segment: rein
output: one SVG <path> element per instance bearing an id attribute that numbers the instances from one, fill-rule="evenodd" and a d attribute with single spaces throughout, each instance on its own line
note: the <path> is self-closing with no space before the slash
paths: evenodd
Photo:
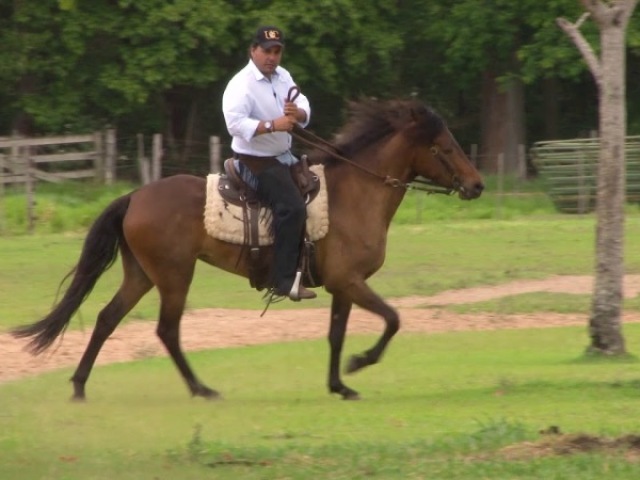
<path id="1" fill-rule="evenodd" d="M 415 179 L 410 183 L 403 183 L 398 179 L 381 175 L 360 165 L 338 153 L 335 145 L 295 124 L 293 130 L 290 132 L 293 137 L 300 141 L 320 150 L 337 159 L 347 163 L 360 170 L 377 178 L 382 180 L 384 184 L 394 188 L 404 188 L 406 191 L 412 189 L 425 192 L 429 194 L 434 193 L 440 193 L 450 195 L 459 190 L 460 186 L 459 180 L 451 164 L 447 158 L 435 144 L 430 147 L 432 155 L 437 158 L 451 175 L 453 184 L 453 188 L 442 187 L 435 185 L 427 179 L 421 180 Z M 300 94 L 300 89 L 295 85 L 289 89 L 287 97 L 287 102 L 293 102 Z M 417 184 L 422 186 L 412 185 Z"/>
<path id="2" fill-rule="evenodd" d="M 407 190 L 416 190 L 426 192 L 427 194 L 438 193 L 450 195 L 456 191 L 459 183 L 453 169 L 448 161 L 442 154 L 437 146 L 433 145 L 430 147 L 433 155 L 441 161 L 447 170 L 451 173 L 455 187 L 451 188 L 441 187 L 432 183 L 430 180 L 421 178 L 415 179 L 409 183 L 405 183 L 396 178 L 381 175 L 361 165 L 338 153 L 335 145 L 295 124 L 293 131 L 290 132 L 293 137 L 300 141 L 320 150 L 337 159 L 347 163 L 358 169 L 383 181 L 384 184 L 394 188 L 403 188 Z"/>
<path id="3" fill-rule="evenodd" d="M 384 184 L 395 188 L 400 187 L 406 188 L 409 186 L 399 180 L 388 176 L 384 176 L 362 166 L 336 152 L 337 148 L 331 143 L 312 133 L 305 130 L 297 125 L 296 125 L 291 133 L 296 139 L 300 141 L 316 148 L 330 155 L 335 158 L 345 162 L 379 179 L 383 180 Z M 305 135 L 309 136 L 312 140 L 305 138 Z"/>

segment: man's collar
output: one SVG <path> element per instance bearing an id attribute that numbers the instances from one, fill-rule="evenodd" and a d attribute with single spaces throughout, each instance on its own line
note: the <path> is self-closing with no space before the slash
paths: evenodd
<path id="1" fill-rule="evenodd" d="M 250 60 L 249 58 L 249 67 L 254 76 L 257 81 L 262 80 L 262 79 L 269 80 L 257 67 L 251 58 Z M 280 66 L 277 66 L 272 76 L 272 80 L 277 79 L 279 75 L 280 70 Z"/>

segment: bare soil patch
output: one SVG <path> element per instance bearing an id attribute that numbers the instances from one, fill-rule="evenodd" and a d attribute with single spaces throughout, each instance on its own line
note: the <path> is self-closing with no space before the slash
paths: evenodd
<path id="1" fill-rule="evenodd" d="M 503 285 L 472 288 L 445 292 L 429 297 L 406 297 L 389 300 L 400 312 L 402 323 L 401 332 L 432 332 L 528 328 L 544 328 L 573 325 L 587 325 L 587 318 L 580 314 L 539 313 L 526 315 L 478 314 L 457 314 L 438 308 L 453 304 L 471 303 L 536 291 L 589 294 L 593 287 L 593 279 L 589 276 L 555 276 L 544 280 L 511 282 Z M 188 351 L 326 337 L 328 326 L 328 309 L 317 309 L 270 311 L 262 319 L 258 310 L 206 309 L 185 312 L 182 322 L 182 346 Z M 8 334 L 0 334 L 0 383 L 64 367 L 77 365 L 91 334 L 92 326 L 84 331 L 69 331 L 51 351 L 35 358 L 24 350 L 25 340 L 16 340 Z M 106 343 L 98 358 L 97 364 L 120 362 L 166 354 L 155 334 L 156 322 L 131 322 L 118 328 Z M 383 326 L 380 319 L 360 309 L 354 309 L 350 318 L 349 333 L 380 333 Z M 640 293 L 640 274 L 625 277 L 625 296 L 634 297 Z M 624 322 L 640 322 L 640 313 L 624 313 Z"/>
<path id="2" fill-rule="evenodd" d="M 612 438 L 602 437 L 585 434 L 560 434 L 558 435 L 544 435 L 540 440 L 533 442 L 524 442 L 507 446 L 500 450 L 499 455 L 507 460 L 526 461 L 536 458 L 551 456 L 561 456 L 585 453 L 597 453 L 611 455 L 623 455 L 626 460 L 637 462 L 640 458 L 640 436 L 631 434 Z"/>

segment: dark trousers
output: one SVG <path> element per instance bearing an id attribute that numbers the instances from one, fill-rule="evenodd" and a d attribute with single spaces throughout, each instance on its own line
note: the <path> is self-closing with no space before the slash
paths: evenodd
<path id="1" fill-rule="evenodd" d="M 270 166 L 258 174 L 258 186 L 257 191 L 258 197 L 263 204 L 270 207 L 273 213 L 274 241 L 274 265 L 272 277 L 272 284 L 279 293 L 288 293 L 292 288 L 298 264 L 298 260 L 306 219 L 306 206 L 302 197 L 290 174 L 289 167 L 278 163 L 277 165 Z"/>

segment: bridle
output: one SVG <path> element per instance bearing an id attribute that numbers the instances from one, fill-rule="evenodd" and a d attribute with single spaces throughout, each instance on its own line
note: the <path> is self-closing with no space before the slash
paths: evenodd
<path id="1" fill-rule="evenodd" d="M 449 195 L 450 194 L 460 191 L 462 185 L 461 184 L 460 180 L 453 167 L 448 156 L 441 150 L 439 146 L 434 144 L 429 147 L 431 152 L 434 157 L 438 159 L 443 166 L 448 172 L 451 176 L 452 185 L 454 185 L 449 189 L 445 189 Z"/>

